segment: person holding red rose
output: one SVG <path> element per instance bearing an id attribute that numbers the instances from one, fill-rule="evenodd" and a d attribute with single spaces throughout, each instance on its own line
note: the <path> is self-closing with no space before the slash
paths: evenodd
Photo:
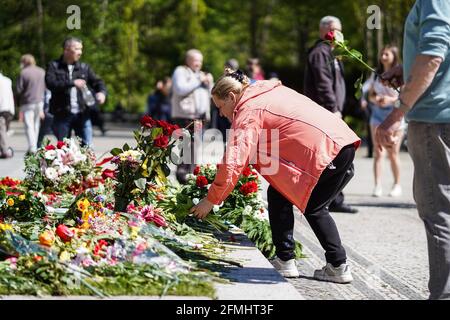
<path id="1" fill-rule="evenodd" d="M 217 166 L 217 174 L 205 198 L 190 210 L 197 218 L 204 219 L 214 206 L 224 201 L 233 190 L 250 161 L 254 167 L 270 184 L 268 191 L 268 208 L 273 242 L 276 248 L 277 257 L 273 262 L 276 269 L 285 277 L 298 277 L 299 273 L 295 263 L 293 230 L 294 224 L 293 204 L 304 214 L 324 249 L 327 263 L 325 267 L 314 272 L 315 279 L 340 283 L 352 282 L 352 276 L 335 222 L 329 213 L 328 206 L 353 176 L 353 161 L 356 149 L 360 144 L 360 140 L 341 118 L 337 117 L 306 97 L 289 88 L 282 85 L 280 81 L 258 81 L 250 85 L 249 79 L 240 71 L 226 70 L 225 74 L 218 80 L 212 90 L 212 97 L 221 115 L 227 117 L 232 123 L 225 154 L 221 164 Z M 253 182 L 243 186 L 241 192 L 248 193 L 257 192 L 257 184 Z M 267 143 L 271 145 L 270 150 L 266 150 Z M 268 170 L 268 166 L 276 169 Z"/>
<path id="2" fill-rule="evenodd" d="M 335 39 L 338 33 L 342 32 L 342 26 L 341 22 L 337 17 L 331 16 L 325 16 L 320 20 L 319 27 L 319 34 L 320 38 L 308 52 L 304 77 L 304 94 L 318 104 L 329 111 L 342 118 L 346 97 L 346 89 L 342 61 L 334 57 L 332 53 L 334 48 L 332 43 Z M 357 213 L 358 210 L 346 204 L 344 200 L 344 195 L 341 191 L 328 207 L 331 212 Z"/>

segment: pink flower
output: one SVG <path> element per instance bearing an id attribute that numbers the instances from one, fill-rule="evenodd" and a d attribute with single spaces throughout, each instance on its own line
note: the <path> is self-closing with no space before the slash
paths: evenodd
<path id="1" fill-rule="evenodd" d="M 15 257 L 11 257 L 9 258 L 4 261 L 8 261 L 10 264 L 11 269 L 16 270 L 17 268 L 17 258 Z"/>
<path id="2" fill-rule="evenodd" d="M 116 175 L 116 174 L 115 170 L 107 169 L 105 169 L 102 173 L 102 178 L 106 180 L 106 179 L 111 178 L 109 179 L 114 179 Z"/>

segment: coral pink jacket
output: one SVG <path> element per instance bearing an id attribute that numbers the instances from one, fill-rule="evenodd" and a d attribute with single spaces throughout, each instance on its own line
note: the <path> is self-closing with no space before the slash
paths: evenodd
<path id="1" fill-rule="evenodd" d="M 235 186 L 243 170 L 250 162 L 266 180 L 292 203 L 304 212 L 312 191 L 323 171 L 337 155 L 344 146 L 354 144 L 356 148 L 360 145 L 360 139 L 346 124 L 343 120 L 306 97 L 289 88 L 284 86 L 278 81 L 258 81 L 246 89 L 243 95 L 236 105 L 231 126 L 232 131 L 229 136 L 225 154 L 222 163 L 218 165 L 218 171 L 215 179 L 208 192 L 207 199 L 214 204 L 219 204 L 226 199 Z"/>

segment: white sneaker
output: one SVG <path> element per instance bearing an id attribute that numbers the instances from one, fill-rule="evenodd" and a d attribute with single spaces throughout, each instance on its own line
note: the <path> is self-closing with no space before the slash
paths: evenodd
<path id="1" fill-rule="evenodd" d="M 290 278 L 299 277 L 299 273 L 296 264 L 295 259 L 291 259 L 287 261 L 284 261 L 277 257 L 271 261 L 272 264 L 275 268 L 283 277 Z"/>
<path id="2" fill-rule="evenodd" d="M 349 283 L 353 281 L 353 278 L 351 273 L 350 266 L 344 263 L 337 267 L 333 267 L 332 263 L 327 263 L 322 269 L 314 271 L 314 278 L 318 280 L 339 283 Z"/>
<path id="3" fill-rule="evenodd" d="M 382 189 L 381 185 L 375 185 L 374 189 L 373 190 L 372 196 L 375 197 L 381 197 L 382 195 Z"/>
<path id="4" fill-rule="evenodd" d="M 395 184 L 389 194 L 390 197 L 400 197 L 402 194 L 402 189 L 400 185 L 399 184 Z"/>

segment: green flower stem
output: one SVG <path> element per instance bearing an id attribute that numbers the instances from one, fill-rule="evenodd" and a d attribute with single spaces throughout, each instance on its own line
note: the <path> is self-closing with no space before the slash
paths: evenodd
<path id="1" fill-rule="evenodd" d="M 339 42 L 340 43 L 336 43 L 347 52 L 351 57 L 355 59 L 368 69 L 374 73 L 379 77 L 381 78 L 381 75 L 378 73 L 376 71 L 373 67 L 370 66 L 362 60 L 357 56 L 354 55 L 344 44 Z M 400 91 L 398 88 L 394 88 L 398 94 Z"/>

